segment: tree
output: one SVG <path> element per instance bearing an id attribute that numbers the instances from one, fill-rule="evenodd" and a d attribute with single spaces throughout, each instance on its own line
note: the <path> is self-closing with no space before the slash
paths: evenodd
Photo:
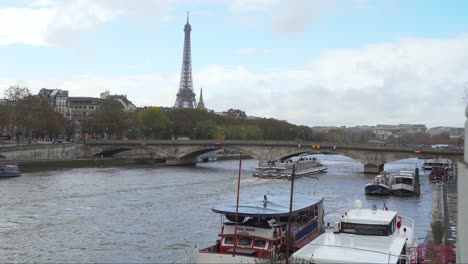
<path id="1" fill-rule="evenodd" d="M 129 127 L 129 120 L 128 116 L 123 107 L 121 103 L 115 100 L 111 99 L 105 99 L 100 105 L 95 113 L 96 125 L 96 132 L 103 134 L 108 138 L 121 137 L 125 131 L 127 131 Z"/>
<path id="2" fill-rule="evenodd" d="M 77 128 L 77 126 L 76 122 L 72 120 L 64 119 L 64 133 L 65 137 L 67 140 L 71 139 L 75 137 L 75 133 Z"/>
<path id="3" fill-rule="evenodd" d="M 83 136 L 86 134 L 91 137 L 98 131 L 98 127 L 96 119 L 94 116 L 89 116 L 80 120 L 80 124 L 81 130 Z"/>
<path id="4" fill-rule="evenodd" d="M 332 129 L 328 130 L 326 137 L 328 141 L 333 142 L 344 142 L 346 138 L 346 134 L 344 130 L 336 128 L 337 129 Z"/>
<path id="5" fill-rule="evenodd" d="M 211 120 L 204 120 L 206 121 L 201 121 L 197 123 L 193 130 L 192 138 L 199 139 L 215 139 L 216 137 L 220 137 L 224 138 L 224 132 L 222 131 L 218 132 L 218 126 Z"/>
<path id="6" fill-rule="evenodd" d="M 62 132 L 64 125 L 64 119 L 62 115 L 56 112 L 49 104 L 47 100 L 33 96 L 29 96 L 19 100 L 16 105 L 17 113 L 17 130 L 22 132 L 23 136 L 33 138 L 44 138 L 47 136 L 50 138 L 58 137 Z"/>
<path id="7" fill-rule="evenodd" d="M 10 121 L 12 113 L 11 112 L 9 108 L 6 104 L 0 104 L 0 132 L 3 132 L 4 130 L 8 130 L 8 128 L 11 122 Z"/>
<path id="8" fill-rule="evenodd" d="M 169 120 L 160 107 L 148 107 L 139 113 L 141 125 L 145 135 L 152 139 L 155 138 L 161 138 L 165 135 L 170 124 Z"/>
<path id="9" fill-rule="evenodd" d="M 5 98 L 9 101 L 11 101 L 15 103 L 22 99 L 26 97 L 31 96 L 31 94 L 30 90 L 26 87 L 21 87 L 18 85 L 14 85 L 12 86 L 11 86 L 4 91 Z"/>
<path id="10" fill-rule="evenodd" d="M 10 109 L 10 113 L 9 117 L 10 119 L 10 123 L 7 128 L 8 132 L 12 135 L 15 135 L 18 144 L 19 142 L 19 135 L 21 132 L 21 128 L 18 123 L 18 111 L 17 107 L 19 101 L 31 95 L 30 90 L 26 87 L 21 87 L 17 85 L 13 85 L 6 89 L 4 93 L 7 103 L 7 105 Z"/>
<path id="11" fill-rule="evenodd" d="M 443 133 L 433 135 L 432 138 L 432 144 L 449 144 L 451 143 L 451 139 L 449 133 L 445 132 L 441 132 Z"/>

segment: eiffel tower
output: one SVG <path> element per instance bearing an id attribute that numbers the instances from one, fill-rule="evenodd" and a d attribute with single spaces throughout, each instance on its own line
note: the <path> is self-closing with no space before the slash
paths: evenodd
<path id="1" fill-rule="evenodd" d="M 190 38 L 191 26 L 189 23 L 189 14 L 187 11 L 187 22 L 184 28 L 185 35 L 184 39 L 183 60 L 180 81 L 179 88 L 176 99 L 174 107 L 177 108 L 196 108 L 197 106 L 195 95 L 193 88 L 192 74 L 191 57 L 191 43 Z"/>

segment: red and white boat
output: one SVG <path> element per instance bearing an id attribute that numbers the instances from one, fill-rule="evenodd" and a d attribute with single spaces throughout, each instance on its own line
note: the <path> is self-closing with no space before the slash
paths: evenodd
<path id="1" fill-rule="evenodd" d="M 256 199 L 235 204 L 212 208 L 214 212 L 221 215 L 223 224 L 215 244 L 206 248 L 199 250 L 197 254 L 197 263 L 257 263 L 262 259 L 271 259 L 276 260 L 286 258 L 324 232 L 323 219 L 324 215 L 323 200 L 311 196 L 295 195 L 291 206 L 289 196 L 265 196 Z"/>

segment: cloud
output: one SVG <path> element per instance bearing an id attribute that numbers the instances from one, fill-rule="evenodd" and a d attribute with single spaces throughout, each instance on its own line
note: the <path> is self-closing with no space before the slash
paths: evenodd
<path id="1" fill-rule="evenodd" d="M 29 8 L 5 8 L 0 10 L 0 45 L 9 45 L 18 43 L 22 43 L 32 45 L 46 45 L 45 35 L 47 31 L 47 25 L 54 15 L 54 11 L 47 8 L 39 8 L 35 9 Z"/>
<path id="2" fill-rule="evenodd" d="M 330 49 L 321 53 L 319 57 L 300 69 L 284 69 L 256 71 L 242 65 L 231 67 L 220 65 L 213 65 L 193 72 L 194 83 L 196 87 L 203 87 L 205 104 L 208 108 L 223 112 L 229 108 L 238 108 L 253 116 L 270 117 L 288 121 L 292 123 L 312 126 L 319 125 L 373 125 L 383 123 L 397 124 L 402 123 L 422 123 L 431 127 L 440 125 L 462 127 L 465 120 L 463 98 L 468 77 L 468 36 L 460 36 L 448 39 L 404 38 L 391 43 L 378 43 L 354 49 Z M 43 87 L 69 90 L 70 96 L 98 96 L 100 92 L 108 90 L 112 93 L 125 94 L 138 106 L 158 105 L 165 106 L 172 106 L 177 92 L 180 72 L 177 71 L 142 75 L 68 76 L 46 80 L 22 80 L 34 93 Z M 0 83 L 2 88 L 16 83 L 14 79 L 2 79 Z"/>
<path id="3" fill-rule="evenodd" d="M 270 8 L 274 7 L 280 3 L 280 0 L 258 0 L 254 1 L 250 0 L 232 0 L 231 3 L 231 9 L 235 12 L 239 13 L 250 12 L 263 11 Z"/>
<path id="4" fill-rule="evenodd" d="M 309 26 L 315 24 L 323 16 L 335 8 L 335 1 L 333 0 L 326 1 L 316 0 L 295 0 L 293 1 L 284 1 L 278 11 L 273 15 L 272 22 L 272 31 L 276 33 L 283 34 L 289 36 L 302 32 Z"/>
<path id="5" fill-rule="evenodd" d="M 46 78 L 14 80 L 6 78 L 0 79 L 0 87 L 8 88 L 11 85 L 17 85 L 28 87 L 32 93 L 37 94 L 41 88 L 57 89 L 68 90 L 71 97 L 99 97 L 100 93 L 108 90 L 113 94 L 128 94 L 128 99 L 138 106 L 150 106 L 154 105 L 171 106 L 175 103 L 175 97 L 178 87 L 179 73 L 172 73 L 123 75 L 116 76 L 112 75 L 75 75 L 65 76 L 58 78 Z"/>
<path id="6" fill-rule="evenodd" d="M 142 17 L 157 17 L 161 14 L 161 21 L 168 18 L 162 15 L 175 3 L 168 0 L 101 0 L 97 1 L 91 0 L 68 0 L 64 1 L 46 0 L 31 1 L 26 7 L 4 8 L 0 8 L 0 45 L 9 45 L 19 43 L 30 45 L 47 45 L 58 46 L 69 45 L 75 41 L 83 30 L 98 28 L 107 23 L 123 16 L 132 16 L 139 19 Z"/>
<path id="7" fill-rule="evenodd" d="M 468 80 L 468 35 L 449 39 L 402 38 L 397 42 L 368 45 L 358 49 L 338 50 L 328 50 L 301 70 L 287 70 L 253 72 L 245 67 L 233 67 L 213 66 L 195 74 L 198 83 L 204 83 L 205 104 L 216 109 L 226 108 L 226 102 L 231 102 L 232 107 L 241 108 L 251 115 L 271 117 L 287 120 L 296 124 L 317 125 L 373 125 L 381 123 L 422 123 L 432 126 L 442 125 L 461 126 L 464 121 L 463 88 Z"/>
<path id="8" fill-rule="evenodd" d="M 244 48 L 239 50 L 239 54 L 250 57 L 254 58 L 261 57 L 268 55 L 272 52 L 271 51 L 270 49 L 260 48 Z"/>

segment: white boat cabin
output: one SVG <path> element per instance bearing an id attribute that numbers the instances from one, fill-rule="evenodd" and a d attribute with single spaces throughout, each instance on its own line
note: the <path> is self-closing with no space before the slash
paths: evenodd
<path id="1" fill-rule="evenodd" d="M 410 218 L 400 216 L 394 211 L 380 210 L 375 208 L 371 209 L 365 209 L 357 208 L 346 213 L 341 217 L 341 221 L 337 223 L 330 229 L 292 255 L 293 261 L 306 261 L 306 263 L 401 263 L 403 259 L 407 261 L 417 256 L 408 254 L 406 248 L 409 246 L 416 246 L 416 240 L 413 233 L 414 223 Z"/>

